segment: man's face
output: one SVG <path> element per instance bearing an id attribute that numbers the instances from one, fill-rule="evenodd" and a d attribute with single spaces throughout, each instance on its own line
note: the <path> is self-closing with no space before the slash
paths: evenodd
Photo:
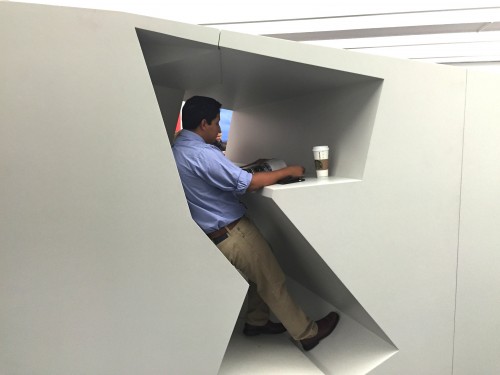
<path id="1" fill-rule="evenodd" d="M 218 114 L 212 121 L 209 125 L 208 127 L 209 135 L 208 133 L 209 142 L 207 143 L 212 143 L 216 141 L 218 134 L 221 133 L 221 129 L 219 124 L 220 118 L 220 114 Z"/>

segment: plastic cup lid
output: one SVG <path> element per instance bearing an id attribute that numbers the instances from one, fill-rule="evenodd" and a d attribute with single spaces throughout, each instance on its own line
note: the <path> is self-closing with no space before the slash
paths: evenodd
<path id="1" fill-rule="evenodd" d="M 312 150 L 313 151 L 327 151 L 329 150 L 329 146 L 314 146 Z"/>

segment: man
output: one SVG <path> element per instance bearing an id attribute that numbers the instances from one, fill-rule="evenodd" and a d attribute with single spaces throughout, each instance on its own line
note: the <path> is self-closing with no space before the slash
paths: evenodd
<path id="1" fill-rule="evenodd" d="M 276 171 L 249 173 L 230 162 L 213 144 L 220 130 L 219 122 L 221 104 L 212 98 L 195 96 L 185 102 L 182 111 L 183 131 L 177 138 L 173 148 L 173 152 L 191 214 L 194 220 L 226 257 L 249 281 L 248 306 L 244 334 L 250 336 L 261 334 L 277 334 L 287 330 L 294 339 L 300 342 L 304 350 L 310 350 L 333 331 L 339 321 L 339 314 L 332 312 L 316 322 L 310 319 L 289 295 L 285 283 L 285 277 L 268 244 L 254 224 L 245 215 L 245 208 L 238 197 L 247 192 L 253 191 L 275 183 L 279 180 L 288 176 L 298 177 L 303 175 L 305 169 L 300 166 L 290 166 Z M 270 309 L 282 323 L 274 323 L 269 320 Z"/>

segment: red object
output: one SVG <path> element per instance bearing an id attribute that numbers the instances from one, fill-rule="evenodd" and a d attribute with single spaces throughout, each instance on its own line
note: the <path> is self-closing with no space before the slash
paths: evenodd
<path id="1" fill-rule="evenodd" d="M 181 122 L 181 114 L 179 114 L 175 130 L 176 133 L 182 129 Z"/>

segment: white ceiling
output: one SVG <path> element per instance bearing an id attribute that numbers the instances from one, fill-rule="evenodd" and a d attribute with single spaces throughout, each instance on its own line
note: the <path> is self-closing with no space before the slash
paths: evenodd
<path id="1" fill-rule="evenodd" d="M 422 1 L 398 4 L 392 1 L 387 4 L 365 0 L 339 1 L 314 0 L 300 1 L 269 0 L 231 1 L 182 0 L 178 2 L 143 0 L 62 0 L 32 1 L 28 0 L 24 2 L 121 11 L 247 33 L 262 35 L 333 47 L 350 49 L 367 53 L 445 63 L 478 62 L 500 62 L 500 0 L 450 1 Z"/>

